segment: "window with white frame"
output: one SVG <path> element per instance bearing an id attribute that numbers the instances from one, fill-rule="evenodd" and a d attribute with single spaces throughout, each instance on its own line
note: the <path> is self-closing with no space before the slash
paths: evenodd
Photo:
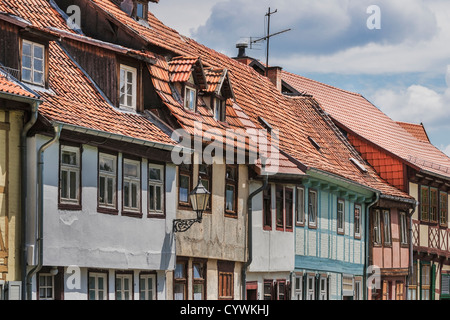
<path id="1" fill-rule="evenodd" d="M 61 146 L 60 160 L 60 204 L 79 204 L 80 200 L 80 170 L 81 166 L 80 159 L 80 148 L 76 147 L 66 146 Z"/>
<path id="2" fill-rule="evenodd" d="M 140 301 L 141 300 L 156 300 L 156 274 L 141 274 L 139 280 Z"/>
<path id="3" fill-rule="evenodd" d="M 106 273 L 102 273 L 91 272 L 89 273 L 88 286 L 88 299 L 91 300 L 107 300 L 107 275 Z"/>
<path id="4" fill-rule="evenodd" d="M 384 244 L 389 245 L 391 244 L 391 234 L 390 215 L 390 211 L 388 210 L 383 210 L 383 227 L 384 233 L 383 231 L 384 239 Z"/>
<path id="5" fill-rule="evenodd" d="M 140 177 L 140 161 L 137 161 L 128 159 L 124 159 L 123 166 L 123 210 L 130 212 L 140 212 L 140 186 L 141 182 Z"/>
<path id="6" fill-rule="evenodd" d="M 195 111 L 196 109 L 196 90 L 193 88 L 186 86 L 185 89 L 185 98 L 184 103 L 185 109 L 192 110 L 190 111 Z"/>
<path id="7" fill-rule="evenodd" d="M 317 191 L 315 190 L 310 189 L 308 193 L 308 223 L 309 227 L 316 227 L 317 225 L 317 206 L 318 202 L 317 195 Z"/>
<path id="8" fill-rule="evenodd" d="M 315 279 L 316 279 L 315 275 L 307 275 L 306 284 L 306 300 L 315 300 Z"/>
<path id="9" fill-rule="evenodd" d="M 116 274 L 115 285 L 116 300 L 132 300 L 133 298 L 133 283 L 132 274 Z"/>
<path id="10" fill-rule="evenodd" d="M 296 200 L 297 198 L 296 209 L 296 222 L 297 226 L 304 226 L 305 222 L 305 192 L 304 188 L 299 187 L 298 189 L 297 187 L 297 195 Z"/>
<path id="11" fill-rule="evenodd" d="M 303 300 L 303 275 L 300 274 L 296 274 L 295 279 L 294 300 Z"/>
<path id="12" fill-rule="evenodd" d="M 26 40 L 23 40 L 22 45 L 22 81 L 30 83 L 41 86 L 44 86 L 45 82 L 45 46 L 37 43 Z"/>
<path id="13" fill-rule="evenodd" d="M 319 300 L 327 300 L 328 298 L 328 277 L 323 275 L 321 275 L 319 279 Z"/>
<path id="14" fill-rule="evenodd" d="M 286 284 L 286 280 L 280 280 L 276 282 L 277 288 L 277 300 L 287 300 L 286 297 L 286 292 L 287 288 Z"/>
<path id="15" fill-rule="evenodd" d="M 224 100 L 217 97 L 213 98 L 214 107 L 213 112 L 214 110 L 214 117 L 216 121 L 225 121 L 226 117 L 226 105 Z"/>
<path id="16" fill-rule="evenodd" d="M 103 153 L 99 153 L 99 166 L 98 197 L 98 203 L 99 207 L 111 209 L 116 209 L 116 192 L 117 170 L 117 156 L 112 155 Z"/>
<path id="17" fill-rule="evenodd" d="M 132 67 L 120 64 L 120 82 L 119 86 L 120 94 L 119 99 L 120 107 L 131 110 L 136 111 L 137 97 L 137 69 Z"/>
<path id="18" fill-rule="evenodd" d="M 381 213 L 379 209 L 377 209 L 373 211 L 373 240 L 374 244 L 379 245 L 381 244 Z"/>
<path id="19" fill-rule="evenodd" d="M 357 239 L 361 239 L 361 215 L 362 209 L 361 205 L 357 204 L 355 204 L 354 207 L 354 237 Z"/>
<path id="20" fill-rule="evenodd" d="M 345 211 L 345 201 L 342 199 L 338 199 L 337 206 L 337 233 L 340 234 L 344 234 L 344 229 Z"/>
<path id="21" fill-rule="evenodd" d="M 149 180 L 148 184 L 149 184 L 148 190 L 149 198 L 148 202 L 149 206 L 148 211 L 149 209 L 149 214 L 158 214 L 160 215 L 164 213 L 164 165 L 149 164 Z"/>
<path id="22" fill-rule="evenodd" d="M 400 219 L 400 232 L 401 232 L 400 236 L 401 244 L 408 244 L 408 232 L 407 221 L 407 217 L 405 212 L 401 212 L 399 213 Z"/>
<path id="23" fill-rule="evenodd" d="M 55 299 L 54 292 L 54 276 L 50 274 L 48 274 L 42 273 L 44 274 L 39 274 L 39 300 L 53 300 Z"/>
<path id="24" fill-rule="evenodd" d="M 358 278 L 355 278 L 354 285 L 354 300 L 362 300 L 362 279 Z"/>

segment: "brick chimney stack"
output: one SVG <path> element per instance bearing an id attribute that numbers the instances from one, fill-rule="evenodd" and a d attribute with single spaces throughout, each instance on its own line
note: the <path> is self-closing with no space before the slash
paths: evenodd
<path id="1" fill-rule="evenodd" d="M 268 67 L 267 72 L 267 76 L 271 82 L 275 85 L 278 91 L 281 92 L 282 88 L 282 81 L 281 76 L 282 68 L 277 66 L 273 66 L 275 67 Z"/>

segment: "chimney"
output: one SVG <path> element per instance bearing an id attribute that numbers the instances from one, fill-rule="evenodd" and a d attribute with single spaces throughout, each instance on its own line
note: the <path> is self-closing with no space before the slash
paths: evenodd
<path id="1" fill-rule="evenodd" d="M 275 67 L 268 67 L 267 70 L 267 76 L 271 82 L 275 85 L 278 91 L 281 92 L 282 90 L 282 81 L 281 76 L 282 68 L 277 66 L 273 66 Z"/>
<path id="2" fill-rule="evenodd" d="M 238 58 L 241 58 L 246 57 L 246 48 L 248 48 L 248 43 L 246 42 L 239 42 L 236 44 L 236 48 L 238 48 Z"/>

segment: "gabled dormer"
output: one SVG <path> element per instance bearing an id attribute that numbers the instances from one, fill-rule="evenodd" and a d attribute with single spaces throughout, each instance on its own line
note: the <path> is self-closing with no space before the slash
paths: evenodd
<path id="1" fill-rule="evenodd" d="M 170 82 L 174 85 L 176 90 L 180 93 L 183 100 L 183 105 L 185 109 L 193 112 L 197 112 L 197 103 L 199 92 L 207 89 L 207 82 L 202 62 L 199 58 L 193 57 L 175 57 L 169 63 L 169 68 Z"/>
<path id="2" fill-rule="evenodd" d="M 148 3 L 151 2 L 157 3 L 160 1 L 158 0 L 113 0 L 113 2 L 117 4 L 122 10 L 132 17 L 138 21 L 147 21 L 148 19 Z"/>
<path id="3" fill-rule="evenodd" d="M 207 104 L 209 99 L 209 105 L 213 113 L 215 120 L 217 121 L 226 122 L 226 103 L 228 99 L 235 99 L 234 94 L 229 76 L 227 69 L 218 69 L 210 68 L 205 70 L 206 77 L 208 86 L 206 90 L 204 90 L 205 94 L 205 100 Z"/>

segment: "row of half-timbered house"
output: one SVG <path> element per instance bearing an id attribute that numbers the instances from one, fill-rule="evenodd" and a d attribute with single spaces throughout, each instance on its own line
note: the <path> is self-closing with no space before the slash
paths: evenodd
<path id="1" fill-rule="evenodd" d="M 269 78 L 262 74 L 264 66 L 249 58 L 230 58 L 183 36 L 162 24 L 150 11 L 158 1 L 114 0 L 5 0 L 0 3 L 1 66 L 5 73 L 15 71 L 14 82 L 30 94 L 28 106 L 36 100 L 36 118 L 25 137 L 22 155 L 26 155 L 20 174 L 27 177 L 23 192 L 23 203 L 8 199 L 8 207 L 21 206 L 22 229 L 14 228 L 16 252 L 15 267 L 6 269 L 6 281 L 22 282 L 22 297 L 30 299 L 205 300 L 247 299 L 304 300 L 332 300 L 386 298 L 406 299 L 415 260 L 427 260 L 421 252 L 411 257 L 411 237 L 417 194 L 389 180 L 367 156 L 316 95 L 282 79 L 281 68 L 271 68 Z M 196 204 L 190 195 L 202 185 L 210 196 L 200 218 L 194 213 Z M 439 184 L 439 201 L 445 201 L 445 182 L 429 181 L 430 198 L 435 199 L 434 183 Z M 445 274 L 441 254 L 436 262 L 428 263 L 431 271 L 437 268 L 437 277 Z M 75 6 L 81 14 L 77 26 L 71 25 L 68 15 Z M 2 162 L 16 184 L 16 189 L 20 184 L 12 169 Z M 434 202 L 422 210 L 434 218 Z M 437 213 L 441 220 L 446 212 L 441 204 Z M 23 108 L 26 120 L 34 114 Z M 423 173 L 419 170 L 413 179 L 419 179 Z M 8 208 L 1 213 L 13 217 Z"/>

